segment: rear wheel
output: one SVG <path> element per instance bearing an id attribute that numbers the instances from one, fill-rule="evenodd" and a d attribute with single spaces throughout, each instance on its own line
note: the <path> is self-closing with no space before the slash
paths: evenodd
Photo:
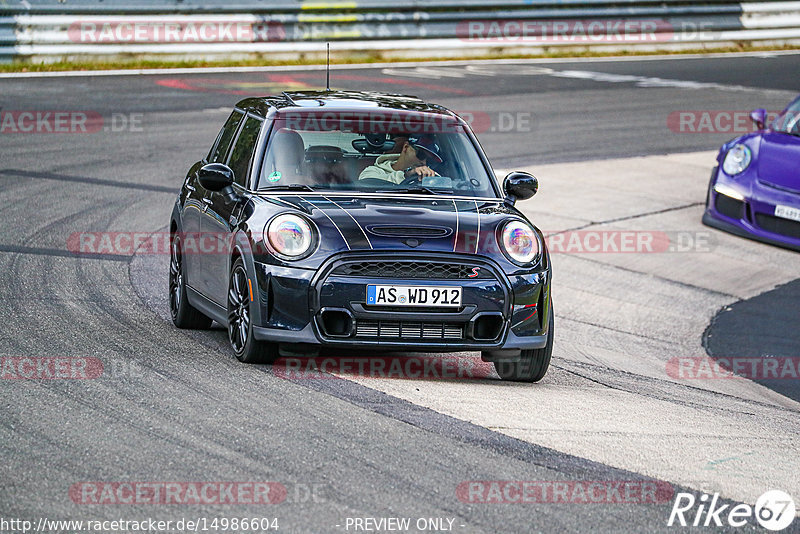
<path id="1" fill-rule="evenodd" d="M 251 302 L 249 281 L 241 258 L 237 258 L 233 265 L 230 276 L 228 294 L 228 336 L 237 359 L 245 363 L 273 363 L 278 357 L 278 351 L 275 345 L 262 342 L 254 338 L 250 309 Z"/>
<path id="2" fill-rule="evenodd" d="M 171 317 L 176 327 L 183 329 L 209 329 L 213 321 L 190 304 L 187 297 L 183 261 L 181 241 L 179 235 L 171 234 L 171 250 L 169 278 L 169 289 Z"/>
<path id="3" fill-rule="evenodd" d="M 541 349 L 523 350 L 521 354 L 520 360 L 515 362 L 494 361 L 495 370 L 503 380 L 526 382 L 538 382 L 545 376 L 550 364 L 553 346 L 554 330 L 554 315 L 551 303 L 548 325 L 548 334 L 546 346 Z"/>

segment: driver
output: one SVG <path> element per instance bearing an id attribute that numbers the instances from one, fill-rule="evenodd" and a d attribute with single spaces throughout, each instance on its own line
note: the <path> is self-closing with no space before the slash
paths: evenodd
<path id="1" fill-rule="evenodd" d="M 398 154 L 386 154 L 378 157 L 374 165 L 365 168 L 359 176 L 359 180 L 373 178 L 400 184 L 405 180 L 414 177 L 429 177 L 438 175 L 435 171 L 427 166 L 427 160 L 441 164 L 443 160 L 440 154 L 440 147 L 431 136 L 410 136 Z"/>

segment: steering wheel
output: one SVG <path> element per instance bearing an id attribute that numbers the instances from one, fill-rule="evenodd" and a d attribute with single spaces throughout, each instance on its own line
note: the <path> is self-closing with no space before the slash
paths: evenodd
<path id="1" fill-rule="evenodd" d="M 399 183 L 399 185 L 407 186 L 410 185 L 415 185 L 421 183 L 420 178 L 421 178 L 419 175 L 415 174 L 413 175 L 408 177 Z"/>

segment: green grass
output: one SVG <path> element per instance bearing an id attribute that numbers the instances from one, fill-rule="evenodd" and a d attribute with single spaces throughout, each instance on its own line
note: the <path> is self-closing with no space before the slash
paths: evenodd
<path id="1" fill-rule="evenodd" d="M 180 68 L 229 67 L 246 67 L 325 64 L 325 60 L 314 58 L 312 59 L 284 60 L 254 59 L 242 60 L 198 61 L 189 60 L 181 61 L 142 60 L 138 59 L 109 61 L 77 62 L 61 62 L 42 64 L 19 62 L 0 64 L 0 72 L 37 72 L 86 71 L 120 69 L 157 69 Z M 466 55 L 458 57 L 440 57 L 408 58 L 415 61 L 502 59 L 573 58 L 598 57 L 630 57 L 660 55 L 708 54 L 718 53 L 800 50 L 800 46 L 789 45 L 760 47 L 744 45 L 729 47 L 677 50 L 679 51 L 661 50 L 645 51 L 629 50 L 610 52 L 579 50 L 560 50 L 539 54 L 514 54 Z M 405 61 L 401 59 L 389 59 L 379 54 L 365 55 L 358 54 L 347 58 L 333 57 L 330 64 L 354 64 L 398 61 Z"/>

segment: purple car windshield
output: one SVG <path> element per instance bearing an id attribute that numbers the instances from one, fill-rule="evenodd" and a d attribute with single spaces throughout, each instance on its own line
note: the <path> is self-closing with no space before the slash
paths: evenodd
<path id="1" fill-rule="evenodd" d="M 363 192 L 400 193 L 412 192 L 418 193 L 498 198 L 497 187 L 465 128 L 450 117 L 416 120 L 416 116 L 404 114 L 377 121 L 373 112 L 369 117 L 317 116 L 305 114 L 297 117 L 283 117 L 275 119 L 261 163 L 258 190 L 303 189 L 311 191 L 338 190 Z"/>
<path id="2" fill-rule="evenodd" d="M 786 110 L 781 113 L 772 123 L 772 129 L 778 132 L 787 133 L 793 135 L 800 136 L 800 98 L 798 98 L 788 106 Z"/>

